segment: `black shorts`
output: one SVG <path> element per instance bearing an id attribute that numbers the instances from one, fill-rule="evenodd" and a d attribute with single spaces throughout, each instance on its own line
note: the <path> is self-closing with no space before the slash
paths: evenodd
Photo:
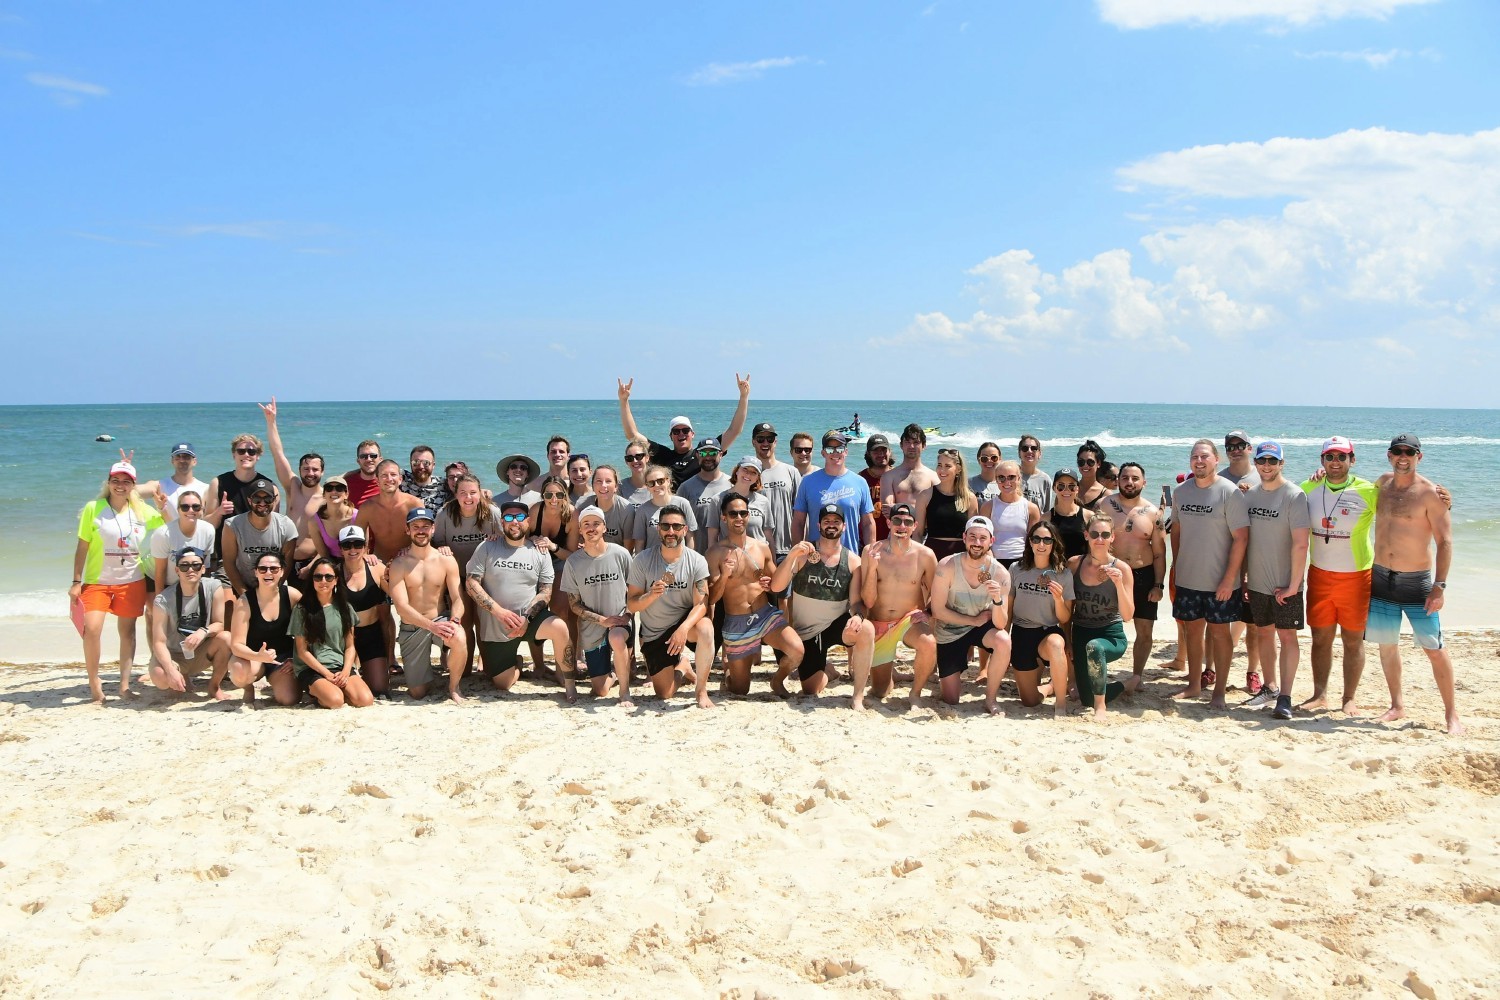
<path id="1" fill-rule="evenodd" d="M 1043 641 L 1050 635 L 1066 637 L 1060 626 L 1032 627 L 1013 625 L 1010 631 L 1012 647 L 1012 669 L 1016 671 L 1030 671 L 1039 670 L 1041 666 L 1039 649 Z"/>
<path id="2" fill-rule="evenodd" d="M 389 659 L 389 652 L 382 623 L 378 621 L 365 625 L 354 628 L 354 642 L 356 654 L 361 664 L 377 659 Z"/>
<path id="3" fill-rule="evenodd" d="M 1173 606 L 1173 616 L 1177 621 L 1189 622 L 1206 619 L 1209 624 L 1226 625 L 1240 620 L 1242 600 L 1238 589 L 1234 590 L 1229 600 L 1219 602 L 1214 592 L 1193 590 L 1178 585 Z"/>
<path id="4" fill-rule="evenodd" d="M 484 673 L 492 678 L 517 666 L 519 648 L 522 642 L 537 641 L 537 629 L 555 616 L 543 605 L 527 618 L 527 625 L 525 633 L 517 638 L 498 641 L 480 641 L 478 645 Z M 562 651 L 556 651 L 555 655 L 560 656 Z"/>
<path id="5" fill-rule="evenodd" d="M 846 612 L 840 616 L 823 630 L 814 636 L 803 639 L 804 655 L 798 669 L 799 678 L 805 681 L 826 668 L 828 650 L 834 646 L 843 646 L 848 650 L 848 645 L 844 642 L 843 633 L 849 622 L 851 616 Z"/>
<path id="6" fill-rule="evenodd" d="M 691 612 L 687 612 L 656 638 L 649 640 L 642 640 L 641 651 L 648 675 L 653 676 L 663 670 L 677 666 L 682 661 L 683 651 L 673 654 L 668 651 L 668 644 L 674 632 L 682 626 Z"/>
<path id="7" fill-rule="evenodd" d="M 969 650 L 977 646 L 982 646 L 984 637 L 995 628 L 992 624 L 971 627 L 968 632 L 949 642 L 938 643 L 936 657 L 938 672 L 940 678 L 960 673 L 966 668 L 969 658 Z"/>
<path id="8" fill-rule="evenodd" d="M 1154 621 L 1158 619 L 1159 601 L 1148 601 L 1148 595 L 1158 584 L 1154 564 L 1149 564 L 1138 569 L 1133 569 L 1133 579 L 1134 619 Z"/>
<path id="9" fill-rule="evenodd" d="M 1286 600 L 1285 604 L 1278 604 L 1273 595 L 1250 591 L 1248 600 L 1245 604 L 1251 615 L 1251 622 L 1258 627 L 1273 627 L 1277 629 L 1300 630 L 1305 626 L 1304 601 L 1301 591 Z"/>
<path id="10" fill-rule="evenodd" d="M 584 652 L 584 657 L 587 675 L 591 678 L 607 676 L 613 673 L 612 649 L 606 635 L 606 640 L 598 646 Z M 633 652 L 635 644 L 634 617 L 624 627 L 627 632 L 627 647 Z"/>

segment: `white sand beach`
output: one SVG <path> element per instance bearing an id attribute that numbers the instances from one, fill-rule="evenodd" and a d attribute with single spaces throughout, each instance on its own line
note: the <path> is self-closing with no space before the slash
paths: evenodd
<path id="1" fill-rule="evenodd" d="M 851 713 L 844 683 L 821 701 L 727 700 L 710 713 L 645 697 L 631 714 L 608 702 L 563 706 L 557 688 L 525 681 L 504 697 L 472 684 L 467 705 L 391 703 L 363 710 L 243 709 L 148 693 L 135 703 L 90 707 L 80 666 L 7 666 L 0 670 L 0 777 L 6 790 L 0 846 L 0 994 L 7 996 L 644 996 L 1093 996 L 1483 997 L 1500 992 L 1500 857 L 1493 818 L 1500 789 L 1500 714 L 1486 695 L 1500 645 L 1492 632 L 1452 635 L 1466 736 L 1447 737 L 1425 657 L 1407 647 L 1408 720 L 1390 725 L 1330 712 L 1275 724 L 1266 713 L 1181 706 L 1163 697 L 1176 684 L 1154 660 L 1145 690 L 1103 724 L 1023 710 L 1011 696 L 1004 719 L 982 716 L 976 694 L 951 718 L 926 708 Z M 1385 687 L 1372 649 L 1362 689 L 1366 707 L 1384 709 Z"/>

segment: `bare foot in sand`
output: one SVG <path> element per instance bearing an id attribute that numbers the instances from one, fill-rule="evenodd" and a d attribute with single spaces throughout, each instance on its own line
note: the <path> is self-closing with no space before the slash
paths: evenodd
<path id="1" fill-rule="evenodd" d="M 1321 711 L 1326 710 L 1327 706 L 1325 697 L 1321 694 L 1315 694 L 1297 707 L 1304 711 Z"/>
<path id="2" fill-rule="evenodd" d="M 1404 706 L 1393 706 L 1389 710 L 1379 717 L 1378 721 L 1385 722 L 1392 722 L 1400 720 L 1404 718 Z"/>
<path id="3" fill-rule="evenodd" d="M 867 710 L 862 696 L 860 697 L 852 698 L 851 703 L 852 711 L 861 712 Z"/>
<path id="4" fill-rule="evenodd" d="M 635 706 L 634 702 L 628 698 L 622 697 L 619 701 L 619 708 L 626 710 L 633 710 Z"/>
<path id="5" fill-rule="evenodd" d="M 1188 700 L 1200 698 L 1203 694 L 1202 687 L 1189 687 L 1170 695 L 1171 698 L 1177 700 Z"/>
<path id="6" fill-rule="evenodd" d="M 221 687 L 212 692 L 214 700 L 222 702 L 234 699 L 234 693 Z"/>
<path id="7" fill-rule="evenodd" d="M 130 701 L 140 699 L 140 693 L 126 684 L 122 684 L 119 689 L 119 697 L 123 700 Z"/>
<path id="8" fill-rule="evenodd" d="M 1221 695 L 1214 695 L 1211 700 L 1211 709 L 1218 711 L 1227 711 L 1227 705 L 1225 697 Z"/>
<path id="9" fill-rule="evenodd" d="M 783 678 L 773 676 L 770 682 L 770 685 L 773 691 L 779 698 L 786 699 L 790 697 L 791 693 L 786 687 Z"/>
<path id="10" fill-rule="evenodd" d="M 1132 696 L 1139 688 L 1144 679 L 1143 675 L 1133 674 L 1125 681 L 1123 694 L 1127 696 Z"/>
<path id="11" fill-rule="evenodd" d="M 1000 708 L 995 701 L 986 701 L 984 708 L 986 713 L 992 716 L 997 716 L 1001 714 Z"/>
<path id="12" fill-rule="evenodd" d="M 1466 731 L 1456 714 L 1448 717 L 1446 721 L 1447 727 L 1447 732 L 1451 735 L 1461 735 Z"/>
<path id="13" fill-rule="evenodd" d="M 1362 711 L 1353 700 L 1345 701 L 1342 707 L 1343 713 L 1349 716 L 1359 716 L 1363 714 Z"/>
<path id="14" fill-rule="evenodd" d="M 466 700 L 459 690 L 455 688 L 449 691 L 449 699 L 457 704 L 463 704 Z"/>

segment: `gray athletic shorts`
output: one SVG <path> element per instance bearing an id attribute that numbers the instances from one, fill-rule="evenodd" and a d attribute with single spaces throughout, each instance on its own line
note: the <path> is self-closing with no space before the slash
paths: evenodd
<path id="1" fill-rule="evenodd" d="M 432 645 L 441 641 L 428 630 L 402 623 L 398 635 L 398 644 L 400 648 L 405 679 L 408 687 L 424 687 L 430 684 L 432 679 Z M 449 620 L 445 614 L 433 620 L 440 622 Z"/>

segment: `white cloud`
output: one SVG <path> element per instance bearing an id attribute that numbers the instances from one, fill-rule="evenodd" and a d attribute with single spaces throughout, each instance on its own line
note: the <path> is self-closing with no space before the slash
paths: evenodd
<path id="1" fill-rule="evenodd" d="M 1384 69 L 1397 59 L 1410 58 L 1412 54 L 1409 50 L 1395 49 L 1380 51 L 1365 49 L 1358 51 L 1337 51 L 1323 50 L 1312 52 L 1294 52 L 1297 58 L 1307 60 L 1331 60 L 1349 62 L 1363 62 L 1370 68 L 1376 70 Z"/>
<path id="2" fill-rule="evenodd" d="M 26 76 L 28 82 L 46 91 L 59 104 L 66 107 L 75 107 L 88 98 L 96 98 L 108 96 L 109 90 L 104 86 L 57 75 L 44 73 L 31 73 Z"/>
<path id="3" fill-rule="evenodd" d="M 1122 29 L 1131 30 L 1152 28 L 1170 24 L 1218 25 L 1238 21 L 1267 21 L 1282 25 L 1301 26 L 1349 17 L 1387 18 L 1404 5 L 1432 3 L 1437 0 L 1096 0 L 1102 21 Z"/>
<path id="4" fill-rule="evenodd" d="M 1355 352 L 1372 365 L 1410 358 L 1415 347 L 1441 371 L 1444 358 L 1457 371 L 1494 356 L 1500 317 L 1500 129 L 1470 134 L 1415 134 L 1374 128 L 1314 139 L 1284 138 L 1191 148 L 1154 155 L 1117 171 L 1124 190 L 1157 196 L 1169 208 L 1191 198 L 1190 222 L 1157 226 L 1139 241 L 1143 254 L 1120 248 L 1102 250 L 1054 273 L 1039 266 L 1028 249 L 1010 249 L 971 268 L 968 291 L 982 307 L 965 320 L 939 312 L 921 312 L 906 332 L 949 354 L 987 346 L 1018 347 L 1039 336 L 1063 348 L 1099 342 L 1155 351 L 1215 352 L 1242 339 L 1298 352 L 1306 342 Z"/>
<path id="5" fill-rule="evenodd" d="M 576 360 L 576 352 L 565 345 L 557 342 L 548 343 L 548 348 L 561 356 L 568 361 Z"/>
<path id="6" fill-rule="evenodd" d="M 806 56 L 767 58 L 748 62 L 728 63 L 710 63 L 694 71 L 686 77 L 684 82 L 691 86 L 712 86 L 758 79 L 768 70 L 786 68 L 809 62 Z"/>
<path id="7" fill-rule="evenodd" d="M 35 58 L 32 53 L 22 50 L 0 47 L 0 59 L 19 61 L 29 61 Z"/>

